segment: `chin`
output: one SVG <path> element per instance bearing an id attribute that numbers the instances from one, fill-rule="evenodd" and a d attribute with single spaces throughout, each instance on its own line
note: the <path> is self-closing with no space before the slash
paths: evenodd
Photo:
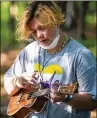
<path id="1" fill-rule="evenodd" d="M 50 46 L 46 43 L 40 43 L 40 45 L 45 46 L 43 47 Z"/>

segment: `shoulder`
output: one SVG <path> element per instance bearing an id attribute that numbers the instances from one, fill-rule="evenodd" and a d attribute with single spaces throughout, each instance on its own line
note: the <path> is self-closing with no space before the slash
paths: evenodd
<path id="1" fill-rule="evenodd" d="M 39 47 L 38 43 L 39 42 L 35 41 L 29 44 L 25 47 L 25 50 L 28 50 L 31 49 L 29 50 L 34 49 L 38 47 Z"/>
<path id="2" fill-rule="evenodd" d="M 78 54 L 77 53 L 81 55 L 89 55 L 87 56 L 93 55 L 91 51 L 82 44 L 76 40 L 75 40 L 70 37 L 71 41 L 70 39 L 70 42 L 68 46 L 68 50 L 72 53 Z"/>
<path id="3" fill-rule="evenodd" d="M 87 63 L 91 63 L 91 64 L 95 63 L 96 60 L 92 52 L 83 45 L 77 41 L 71 38 L 70 42 L 68 46 L 68 53 L 71 58 L 74 59 L 75 63 L 76 62 L 82 63 L 81 62 Z"/>
<path id="4" fill-rule="evenodd" d="M 84 62 L 86 64 L 91 65 L 95 65 L 96 63 L 96 59 L 93 54 L 89 49 L 85 48 L 81 48 L 80 53 L 79 51 L 78 58 L 79 62 Z"/>
<path id="5" fill-rule="evenodd" d="M 29 44 L 23 49 L 21 50 L 18 56 L 21 57 L 23 57 L 27 55 L 31 55 L 35 53 L 39 48 L 38 42 L 35 41 Z"/>
<path id="6" fill-rule="evenodd" d="M 76 40 L 70 37 L 68 38 L 70 38 L 70 42 L 69 43 L 68 48 L 71 52 L 76 51 L 80 51 L 81 48 L 87 48 L 85 46 L 80 43 Z"/>
<path id="7" fill-rule="evenodd" d="M 35 41 L 31 43 L 26 46 L 22 51 L 23 52 L 27 53 L 31 53 L 35 52 L 35 49 L 36 51 L 39 47 L 38 42 Z"/>

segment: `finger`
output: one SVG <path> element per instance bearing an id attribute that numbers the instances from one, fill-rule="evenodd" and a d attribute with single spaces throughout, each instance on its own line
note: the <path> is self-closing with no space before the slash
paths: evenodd
<path id="1" fill-rule="evenodd" d="M 37 70 L 33 72 L 32 77 L 37 80 L 39 76 L 38 71 Z"/>
<path id="2" fill-rule="evenodd" d="M 53 98 L 59 95 L 58 94 L 58 93 L 54 91 L 51 91 L 50 94 L 50 96 L 54 97 Z"/>
<path id="3" fill-rule="evenodd" d="M 53 103 L 58 101 L 58 98 L 56 94 L 51 93 L 50 96 L 52 104 Z"/>
<path id="4" fill-rule="evenodd" d="M 51 93 L 50 92 L 50 97 L 52 102 L 62 102 L 60 101 L 64 100 L 64 96 L 63 95 L 59 95 Z"/>
<path id="5" fill-rule="evenodd" d="M 29 88 L 29 86 L 25 84 L 17 85 L 21 88 Z"/>
<path id="6" fill-rule="evenodd" d="M 33 92 L 37 91 L 39 88 L 38 86 L 31 85 L 30 87 Z"/>
<path id="7" fill-rule="evenodd" d="M 35 85 L 36 83 L 37 85 L 37 79 L 36 81 L 33 77 L 30 82 L 31 83 Z"/>
<path id="8" fill-rule="evenodd" d="M 58 92 L 58 87 L 57 86 L 53 86 L 52 84 L 51 88 L 51 92 L 54 93 Z"/>
<path id="9" fill-rule="evenodd" d="M 39 88 L 39 86 L 37 85 L 32 84 L 28 82 L 23 82 L 21 88 L 29 89 L 33 91 L 34 92 L 38 90 Z"/>
<path id="10" fill-rule="evenodd" d="M 50 99 L 51 103 L 55 103 L 56 102 L 52 99 Z"/>
<path id="11" fill-rule="evenodd" d="M 32 85 L 26 81 L 23 81 L 22 86 L 25 87 L 30 87 Z"/>
<path id="12" fill-rule="evenodd" d="M 32 78 L 36 80 L 39 80 L 37 79 L 39 78 L 34 75 L 32 75 Z"/>
<path id="13" fill-rule="evenodd" d="M 31 74 L 36 75 L 36 73 L 39 71 L 36 70 Z"/>
<path id="14" fill-rule="evenodd" d="M 38 83 L 36 81 L 32 80 L 27 82 L 31 84 L 33 85 L 36 85 Z"/>

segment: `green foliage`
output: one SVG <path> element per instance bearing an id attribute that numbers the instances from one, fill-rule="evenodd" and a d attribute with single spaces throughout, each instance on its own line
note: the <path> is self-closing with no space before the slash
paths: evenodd
<path id="1" fill-rule="evenodd" d="M 5 1 L 1 2 L 1 50 L 2 50 L 7 47 L 12 43 L 12 39 L 14 43 L 15 44 L 11 46 L 15 47 L 16 44 L 15 39 L 15 30 L 13 33 L 12 30 L 9 28 L 11 28 L 9 22 L 10 24 L 9 20 L 10 22 L 10 16 L 11 18 L 10 13 L 10 5 L 11 1 L 7 2 L 8 1 Z M 24 9 L 26 5 L 24 4 L 26 3 L 27 5 L 28 2 L 16 2 L 16 4 L 18 8 L 18 15 L 16 20 L 15 18 L 16 22 L 18 22 L 17 18 L 18 20 L 18 16 L 19 18 Z"/>
<path id="2" fill-rule="evenodd" d="M 18 7 L 18 16 L 17 17 L 19 18 L 28 4 L 28 2 L 16 2 L 16 3 Z"/>
<path id="3" fill-rule="evenodd" d="M 87 24 L 96 24 L 96 13 L 94 13 L 90 15 L 88 14 L 86 15 L 86 19 L 85 20 Z"/>
<path id="4" fill-rule="evenodd" d="M 95 10 L 96 12 L 96 1 L 90 1 L 89 6 L 90 11 L 94 11 Z"/>
<path id="5" fill-rule="evenodd" d="M 94 39 L 90 39 L 86 40 L 82 41 L 84 40 L 78 40 L 78 41 L 88 48 L 94 55 L 96 58 L 96 40 Z"/>
<path id="6" fill-rule="evenodd" d="M 7 23 L 8 25 L 9 11 L 9 2 L 1 2 L 1 42 L 2 46 L 1 44 L 1 50 L 3 46 L 7 46 L 8 42 L 7 38 L 8 40 L 8 28 Z"/>
<path id="7" fill-rule="evenodd" d="M 7 20 L 9 16 L 9 9 L 10 3 L 8 2 L 1 2 L 1 20 L 7 22 Z"/>
<path id="8" fill-rule="evenodd" d="M 97 57 L 96 52 L 96 46 L 92 47 L 89 48 L 94 55 L 96 57 Z"/>

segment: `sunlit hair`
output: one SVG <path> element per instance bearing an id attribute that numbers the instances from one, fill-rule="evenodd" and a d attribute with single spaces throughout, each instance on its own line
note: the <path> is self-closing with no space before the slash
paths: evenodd
<path id="1" fill-rule="evenodd" d="M 53 2 L 49 1 L 48 2 L 52 3 L 47 5 L 46 2 L 41 3 L 43 2 L 41 2 L 38 4 L 36 8 L 35 7 L 35 6 L 32 8 L 33 3 L 31 3 L 24 12 L 20 19 L 18 24 L 17 25 L 17 30 L 18 40 L 24 40 L 28 39 L 28 38 L 31 34 L 32 33 L 29 27 L 29 25 L 30 21 L 34 18 L 36 18 L 42 26 L 53 26 L 57 24 L 61 24 L 60 25 L 64 23 L 65 19 L 64 20 L 64 16 L 61 11 L 60 7 Z M 35 10 L 34 12 L 32 11 Z"/>

